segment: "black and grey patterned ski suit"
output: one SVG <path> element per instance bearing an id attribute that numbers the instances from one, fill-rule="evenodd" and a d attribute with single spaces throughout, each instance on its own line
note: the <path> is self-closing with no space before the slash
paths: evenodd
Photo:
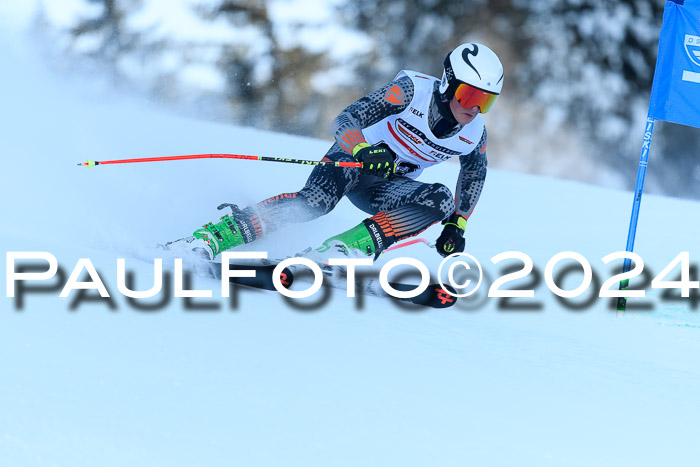
<path id="1" fill-rule="evenodd" d="M 316 166 L 302 189 L 294 193 L 284 193 L 261 202 L 244 210 L 254 236 L 251 241 L 264 233 L 268 233 L 290 223 L 306 222 L 329 213 L 343 197 L 347 196 L 354 205 L 369 214 L 382 226 L 390 243 L 414 236 L 436 223 L 450 216 L 455 211 L 465 217 L 470 215 L 480 195 L 487 171 L 486 144 L 485 129 L 480 141 L 470 154 L 460 157 L 460 172 L 454 197 L 449 188 L 439 183 L 424 183 L 398 174 L 388 179 L 363 174 L 359 168 L 342 168 L 330 166 Z M 404 111 L 410 104 L 414 94 L 414 87 L 410 78 L 403 77 L 367 95 L 346 108 L 332 123 L 331 130 L 336 140 L 323 159 L 333 161 L 355 161 L 350 150 L 355 144 L 365 141 L 360 131 L 389 116 Z M 461 125 L 442 116 L 435 102 L 428 117 L 430 128 L 438 138 L 451 136 L 461 130 Z M 384 99 L 388 91 L 398 84 L 406 97 L 401 104 L 394 104 Z M 434 101 L 440 97 L 434 92 Z"/>

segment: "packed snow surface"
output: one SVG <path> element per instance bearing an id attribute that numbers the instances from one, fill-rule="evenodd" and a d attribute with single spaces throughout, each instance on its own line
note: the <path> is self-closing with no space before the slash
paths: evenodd
<path id="1" fill-rule="evenodd" d="M 215 207 L 224 201 L 246 205 L 303 186 L 309 167 L 246 161 L 208 160 L 105 166 L 88 169 L 75 165 L 83 161 L 219 152 L 319 159 L 331 142 L 181 118 L 147 103 L 107 90 L 89 77 L 57 79 L 27 49 L 2 47 L 4 70 L 0 77 L 3 93 L 0 239 L 4 252 L 41 250 L 56 256 L 63 274 L 16 298 L 0 297 L 0 458 L 5 466 L 272 466 L 293 465 L 316 466 L 692 466 L 700 461 L 696 445 L 700 426 L 700 321 L 691 300 L 669 300 L 647 287 L 647 299 L 630 299 L 630 305 L 650 304 L 652 309 L 617 317 L 603 298 L 576 310 L 562 304 L 541 279 L 548 260 L 561 251 L 580 252 L 592 265 L 597 278 L 605 281 L 620 262 L 604 266 L 601 257 L 624 248 L 633 194 L 554 179 L 493 170 L 467 230 L 467 251 L 480 261 L 492 280 L 522 263 L 514 260 L 492 265 L 490 258 L 505 251 L 521 251 L 533 259 L 535 272 L 502 288 L 534 288 L 536 297 L 505 302 L 478 294 L 445 311 L 401 307 L 390 300 L 375 297 L 347 298 L 342 290 L 333 290 L 329 298 L 291 302 L 272 292 L 238 289 L 233 302 L 219 298 L 219 283 L 195 276 L 190 287 L 213 290 L 214 298 L 185 300 L 168 295 L 150 311 L 137 308 L 117 292 L 116 259 L 124 257 L 141 291 L 153 285 L 153 246 L 191 233 L 193 229 L 222 215 Z M 635 250 L 655 275 L 681 251 L 689 251 L 692 265 L 699 261 L 700 206 L 693 202 L 645 195 Z M 289 255 L 359 223 L 365 216 L 344 199 L 333 213 L 307 224 L 294 225 L 246 248 L 276 257 Z M 90 258 L 113 298 L 100 299 L 94 290 L 59 298 L 62 286 L 80 258 Z M 441 257 L 421 244 L 389 253 L 379 263 L 401 256 L 417 258 L 436 272 Z M 448 162 L 425 172 L 421 180 L 454 185 L 459 165 Z M 434 225 L 420 236 L 434 241 L 441 229 Z M 598 293 L 593 284 L 574 304 Z M 573 275 L 569 290 L 581 281 Z"/>

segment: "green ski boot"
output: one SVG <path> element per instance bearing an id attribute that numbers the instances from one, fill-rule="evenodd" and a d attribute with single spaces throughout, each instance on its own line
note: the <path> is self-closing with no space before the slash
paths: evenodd
<path id="1" fill-rule="evenodd" d="M 212 252 L 212 259 L 221 252 L 245 243 L 244 238 L 233 217 L 227 214 L 222 217 L 220 222 L 216 224 L 211 222 L 198 229 L 193 233 L 193 237 L 206 243 L 210 248 Z"/>
<path id="2" fill-rule="evenodd" d="M 215 224 L 210 222 L 194 232 L 192 236 L 186 237 L 166 244 L 164 248 L 171 251 L 189 254 L 193 253 L 205 259 L 212 260 L 221 252 L 245 243 L 249 243 L 255 239 L 254 229 L 248 224 L 244 218 L 239 216 L 241 222 L 237 222 L 233 215 L 224 215 L 219 222 Z M 241 211 L 236 208 L 233 213 L 236 214 Z"/>
<path id="3" fill-rule="evenodd" d="M 332 237 L 324 241 L 321 247 L 315 249 L 316 254 L 327 256 L 337 253 L 350 257 L 373 257 L 375 260 L 385 248 L 389 246 L 389 240 L 378 224 L 372 219 L 367 219 L 355 227 L 345 232 Z"/>

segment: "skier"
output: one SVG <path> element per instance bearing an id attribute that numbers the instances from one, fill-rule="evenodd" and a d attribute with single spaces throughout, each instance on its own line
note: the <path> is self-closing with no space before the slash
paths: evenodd
<path id="1" fill-rule="evenodd" d="M 347 196 L 354 205 L 371 215 L 352 229 L 325 240 L 316 252 L 322 255 L 331 250 L 349 256 L 371 256 L 375 258 L 393 243 L 418 234 L 440 220 L 445 226 L 436 243 L 437 252 L 444 256 L 465 250 L 464 230 L 483 188 L 487 169 L 485 123 L 479 114 L 488 112 L 500 93 L 504 78 L 502 65 L 495 53 L 483 44 L 467 43 L 456 48 L 445 58 L 442 79 L 407 70 L 401 71 L 393 81 L 355 102 L 342 111 L 330 125 L 335 142 L 322 161 L 360 161 L 362 168 L 342 168 L 331 166 L 316 166 L 302 189 L 298 192 L 281 194 L 244 209 L 231 204 L 222 204 L 219 209 L 230 207 L 232 211 L 216 223 L 208 223 L 188 237 L 166 244 L 167 249 L 197 252 L 210 259 L 225 250 L 253 241 L 289 223 L 310 221 L 330 212 L 343 196 Z M 460 168 L 455 197 L 444 184 L 419 182 L 415 179 L 426 168 L 453 157 L 459 157 Z"/>

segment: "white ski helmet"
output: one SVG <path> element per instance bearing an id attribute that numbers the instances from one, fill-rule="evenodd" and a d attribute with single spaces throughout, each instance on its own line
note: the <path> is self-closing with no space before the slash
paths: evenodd
<path id="1" fill-rule="evenodd" d="M 495 53 L 485 45 L 474 43 L 467 43 L 459 46 L 445 57 L 443 75 L 438 90 L 445 100 L 451 100 L 454 96 L 464 108 L 479 106 L 482 113 L 486 113 L 492 106 L 501 91 L 504 77 L 503 66 Z"/>

